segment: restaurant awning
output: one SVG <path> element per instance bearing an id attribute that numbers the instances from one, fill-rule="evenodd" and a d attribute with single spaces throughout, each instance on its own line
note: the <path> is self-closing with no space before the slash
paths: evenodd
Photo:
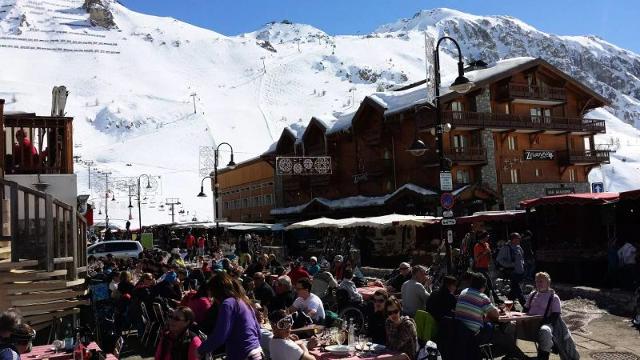
<path id="1" fill-rule="evenodd" d="M 620 200 L 640 200 L 640 189 L 636 189 L 638 190 L 634 190 L 623 192 L 620 193 Z"/>
<path id="2" fill-rule="evenodd" d="M 602 205 L 618 201 L 620 197 L 620 193 L 609 192 L 607 193 L 584 193 L 570 194 L 547 196 L 539 198 L 525 200 L 519 203 L 524 209 L 545 205 Z"/>
<path id="3" fill-rule="evenodd" d="M 431 224 L 435 224 L 439 222 L 440 218 L 429 216 L 406 215 L 396 214 L 383 215 L 385 216 L 361 218 L 351 217 L 353 218 L 339 219 L 321 218 L 294 223 L 286 228 L 286 230 L 292 230 L 304 228 L 347 228 L 366 227 L 381 228 L 393 226 L 423 226 Z"/>
<path id="4" fill-rule="evenodd" d="M 526 212 L 523 210 L 506 210 L 502 211 L 488 211 L 476 212 L 473 214 L 468 216 L 464 216 L 456 218 L 456 223 L 461 224 L 479 222 L 490 222 L 492 221 L 509 222 L 516 220 L 517 218 L 524 217 Z"/>
<path id="5" fill-rule="evenodd" d="M 262 226 L 258 225 L 259 226 L 249 225 L 236 225 L 227 228 L 228 230 L 243 231 L 267 231 L 271 230 L 270 228 L 266 226 Z"/>

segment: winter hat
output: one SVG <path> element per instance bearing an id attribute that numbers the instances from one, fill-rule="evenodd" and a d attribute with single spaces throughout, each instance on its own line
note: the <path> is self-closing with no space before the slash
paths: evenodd
<path id="1" fill-rule="evenodd" d="M 342 262 L 343 260 L 343 256 L 341 255 L 336 255 L 334 258 L 334 262 Z"/>
<path id="2" fill-rule="evenodd" d="M 323 270 L 328 270 L 330 267 L 330 263 L 326 260 L 324 258 L 320 264 L 320 268 Z"/>
<path id="3" fill-rule="evenodd" d="M 317 257 L 313 256 L 311 258 L 310 256 L 310 261 L 315 262 L 317 263 L 318 259 L 317 261 Z"/>

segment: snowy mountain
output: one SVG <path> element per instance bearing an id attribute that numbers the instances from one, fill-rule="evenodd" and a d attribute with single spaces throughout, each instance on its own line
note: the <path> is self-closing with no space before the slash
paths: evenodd
<path id="1" fill-rule="evenodd" d="M 353 112 L 363 96 L 424 78 L 424 30 L 435 36 L 446 34 L 460 40 L 466 60 L 481 58 L 490 63 L 501 59 L 522 56 L 541 57 L 568 72 L 612 100 L 612 107 L 592 115 L 607 119 L 609 132 L 597 140 L 618 148 L 610 166 L 604 166 L 607 189 L 614 191 L 640 187 L 637 179 L 640 156 L 640 132 L 618 119 L 640 118 L 640 56 L 596 38 L 548 35 L 514 18 L 503 16 L 480 17 L 446 9 L 424 11 L 411 18 L 382 26 L 372 34 L 356 36 L 331 36 L 313 26 L 280 21 L 240 36 L 226 36 L 169 18 L 154 17 L 130 11 L 115 0 L 0 0 L 0 97 L 7 99 L 6 110 L 19 110 L 50 114 L 50 96 L 53 85 L 65 85 L 71 91 L 65 112 L 75 118 L 74 151 L 85 160 L 94 160 L 100 170 L 112 172 L 113 179 L 137 176 L 144 173 L 159 176 L 158 189 L 146 196 L 142 211 L 144 224 L 170 221 L 166 208 L 160 206 L 168 196 L 180 199 L 184 213 L 175 216 L 177 221 L 212 219 L 211 199 L 195 198 L 200 186 L 199 162 L 200 146 L 212 146 L 225 140 L 233 145 L 237 161 L 263 154 L 286 126 L 298 128 L 315 115 Z M 94 204 L 104 208 L 103 178 L 94 174 L 90 190 L 85 166 L 76 165 L 80 192 L 91 194 Z M 110 219 L 125 221 L 128 216 L 128 192 L 117 188 L 116 201 L 109 203 Z M 448 43 L 441 58 L 444 73 L 456 71 Z M 222 152 L 221 164 L 228 162 L 228 153 Z M 593 179 L 602 175 L 594 170 Z"/>

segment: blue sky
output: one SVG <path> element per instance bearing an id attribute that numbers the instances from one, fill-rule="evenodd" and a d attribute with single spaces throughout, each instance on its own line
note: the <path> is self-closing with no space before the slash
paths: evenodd
<path id="1" fill-rule="evenodd" d="M 127 8 L 148 14 L 173 17 L 227 35 L 235 35 L 256 30 L 269 21 L 287 19 L 294 22 L 310 24 L 332 35 L 368 33 L 380 25 L 405 17 L 410 17 L 419 10 L 440 7 L 447 7 L 478 15 L 512 15 L 543 31 L 561 35 L 580 35 L 591 34 L 599 36 L 614 44 L 640 53 L 640 18 L 640 1 L 636 0 L 462 0 L 454 1 L 432 0 L 294 0 L 120 0 Z"/>

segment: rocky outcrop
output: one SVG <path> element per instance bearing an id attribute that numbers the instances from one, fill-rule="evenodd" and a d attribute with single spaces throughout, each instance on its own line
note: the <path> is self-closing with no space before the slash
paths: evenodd
<path id="1" fill-rule="evenodd" d="M 108 0 L 85 0 L 83 7 L 89 13 L 90 17 L 90 22 L 95 26 L 99 26 L 108 29 L 118 28 L 114 20 L 113 14 L 111 13 Z"/>

